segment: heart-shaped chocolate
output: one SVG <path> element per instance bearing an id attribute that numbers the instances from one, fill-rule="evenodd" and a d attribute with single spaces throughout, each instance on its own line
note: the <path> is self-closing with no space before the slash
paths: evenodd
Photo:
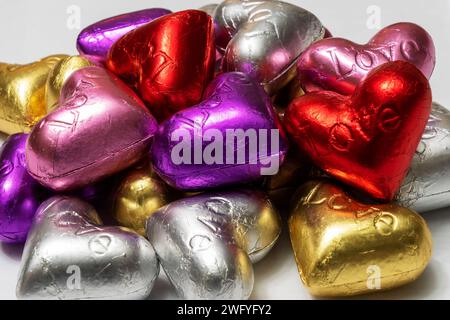
<path id="1" fill-rule="evenodd" d="M 61 60 L 67 57 L 66 55 L 55 55 L 44 58 L 39 61 L 24 65 L 0 63 L 0 131 L 10 134 L 25 132 L 29 132 L 34 124 L 47 114 L 47 106 L 45 97 L 46 89 L 45 90 L 48 75 L 55 65 Z"/>
<path id="2" fill-rule="evenodd" d="M 94 208 L 82 201 L 75 198 L 56 196 L 44 202 L 39 208 L 25 246 L 17 288 L 17 295 L 19 299 L 139 299 L 146 298 L 152 289 L 153 283 L 159 272 L 159 264 L 151 244 L 133 231 L 119 227 L 107 227 L 101 226 L 101 222 Z"/>
<path id="3" fill-rule="evenodd" d="M 166 205 L 176 198 L 177 192 L 164 183 L 154 171 L 151 165 L 147 164 L 130 170 L 120 183 L 114 195 L 112 214 L 119 225 L 132 229 L 145 237 L 145 225 L 148 218 L 157 210 Z"/>
<path id="4" fill-rule="evenodd" d="M 432 248 L 431 234 L 423 218 L 413 211 L 394 204 L 371 205 L 362 203 L 346 194 L 344 190 L 326 180 L 315 180 L 302 185 L 294 199 L 293 208 L 289 221 L 290 236 L 301 279 L 313 295 L 322 296 L 346 296 L 391 289 L 413 281 L 420 276 L 430 260 Z"/>
<path id="5" fill-rule="evenodd" d="M 240 71 L 246 73 L 263 85 L 268 93 L 272 94 L 289 82 L 295 76 L 296 68 L 295 63 L 302 52 L 314 42 L 324 37 L 325 30 L 318 18 L 308 11 L 294 5 L 278 1 L 265 1 L 227 0 L 218 5 L 214 14 L 214 19 L 216 23 L 217 43 L 219 50 L 225 51 L 223 62 L 223 71 Z"/>
<path id="6" fill-rule="evenodd" d="M 269 99 L 260 85 L 252 80 L 245 74 L 237 72 L 221 74 L 212 82 L 206 91 L 204 101 L 197 105 L 179 112 L 161 124 L 153 142 L 151 152 L 155 169 L 160 176 L 169 184 L 179 189 L 186 190 L 197 190 L 247 182 L 257 179 L 263 175 L 275 175 L 287 152 L 287 143 L 284 133 L 281 129 Z"/>
<path id="7" fill-rule="evenodd" d="M 109 70 L 122 78 L 137 91 L 155 117 L 159 120 L 163 120 L 176 112 L 199 102 L 206 87 L 213 76 L 215 59 L 214 30 L 212 19 L 207 13 L 197 10 L 187 10 L 167 15 L 140 27 L 128 33 L 117 41 L 110 49 L 106 64 Z"/>
<path id="8" fill-rule="evenodd" d="M 146 230 L 148 238 L 154 247 L 163 268 L 174 286 L 181 297 L 189 299 L 246 299 L 250 296 L 253 286 L 253 270 L 250 260 L 256 262 L 263 258 L 270 250 L 278 238 L 281 231 L 281 220 L 265 194 L 260 192 L 247 190 L 207 193 L 175 201 L 155 212 L 148 220 Z"/>
<path id="9" fill-rule="evenodd" d="M 27 168 L 31 175 L 43 185 L 57 191 L 63 191 L 83 187 L 126 168 L 136 163 L 145 156 L 148 151 L 151 139 L 157 128 L 157 123 L 145 106 L 132 91 L 116 77 L 100 67 L 86 67 L 75 72 L 66 82 L 61 93 L 59 108 L 39 122 L 32 131 L 28 140 L 26 152 Z"/>
<path id="10" fill-rule="evenodd" d="M 307 94 L 296 99 L 289 106 L 284 117 L 285 127 L 304 155 L 308 156 L 315 164 L 329 174 L 381 200 L 392 200 L 402 183 L 423 133 L 431 110 L 431 91 L 428 81 L 418 69 L 408 62 L 398 61 L 384 64 L 370 72 L 352 96 L 345 96 L 329 91 L 325 91 Z"/>
<path id="11" fill-rule="evenodd" d="M 433 103 L 431 114 L 424 133 L 417 149 L 406 177 L 399 192 L 396 197 L 396 201 L 403 206 L 411 208 L 419 212 L 422 212 L 445 207 L 450 206 L 450 111 L 436 103 Z"/>
<path id="12" fill-rule="evenodd" d="M 119 39 L 127 33 L 164 15 L 171 13 L 169 10 L 158 8 L 152 8 L 123 14 L 105 19 L 97 22 L 83 29 L 78 36 L 77 41 L 77 47 L 78 51 L 81 55 L 98 64 L 102 64 L 106 62 L 107 54 L 112 45 Z"/>
<path id="13" fill-rule="evenodd" d="M 9 137 L 6 141 L 4 145 L 0 142 L 0 242 L 17 243 L 25 242 L 28 231 L 32 223 L 33 218 L 39 205 L 45 198 L 47 194 L 44 188 L 28 174 L 25 163 L 25 147 L 28 134 L 16 134 Z"/>
<path id="14" fill-rule="evenodd" d="M 372 70 L 383 63 L 395 61 L 406 61 L 415 65 L 429 80 L 435 65 L 435 48 L 431 36 L 421 27 L 412 23 L 397 23 L 380 30 L 366 45 L 359 45 L 347 40 L 339 38 L 324 39 L 313 44 L 303 52 L 297 64 L 298 77 L 303 89 L 307 92 L 322 90 L 329 90 L 338 92 L 342 94 L 352 94 L 357 86 L 366 75 Z"/>

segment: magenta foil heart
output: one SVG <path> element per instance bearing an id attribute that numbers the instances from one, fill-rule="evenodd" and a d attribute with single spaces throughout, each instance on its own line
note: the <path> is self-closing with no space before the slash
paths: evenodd
<path id="1" fill-rule="evenodd" d="M 151 139 L 157 128 L 156 121 L 132 90 L 116 77 L 100 67 L 88 67 L 77 71 L 68 79 L 63 87 L 58 108 L 38 123 L 33 129 L 27 142 L 26 155 L 27 167 L 30 174 L 43 185 L 57 191 L 71 190 L 89 185 L 133 165 L 145 156 L 150 146 Z"/>
<path id="2" fill-rule="evenodd" d="M 322 90 L 329 90 L 348 95 L 352 93 L 369 71 L 386 62 L 402 60 L 412 63 L 429 79 L 435 66 L 435 47 L 431 36 L 421 27 L 412 23 L 397 23 L 382 29 L 366 45 L 360 45 L 341 38 L 329 38 L 321 40 L 311 45 L 301 56 L 297 64 L 297 68 L 299 80 L 305 92 L 312 92 Z"/>

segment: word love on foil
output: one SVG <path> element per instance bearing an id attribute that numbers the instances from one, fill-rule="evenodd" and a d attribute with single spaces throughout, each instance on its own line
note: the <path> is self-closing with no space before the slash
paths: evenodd
<path id="1" fill-rule="evenodd" d="M 385 63 L 395 61 L 406 61 L 414 65 L 429 79 L 434 69 L 436 59 L 435 48 L 431 35 L 421 27 L 412 23 L 403 22 L 391 25 L 379 31 L 367 44 L 359 45 L 345 39 L 337 38 L 324 39 L 316 42 L 303 52 L 297 63 L 297 70 L 300 82 L 305 92 L 311 92 L 323 90 L 329 90 L 348 95 L 352 94 L 359 83 L 370 71 Z"/>
<path id="2" fill-rule="evenodd" d="M 272 175 L 277 173 L 287 151 L 287 141 L 275 115 L 270 101 L 263 89 L 259 84 L 251 80 L 248 75 L 237 72 L 223 73 L 213 81 L 206 91 L 205 99 L 202 103 L 179 112 L 161 124 L 152 147 L 152 154 L 155 168 L 159 175 L 169 184 L 179 189 L 191 190 L 216 187 L 238 183 L 245 183 L 256 179 L 263 175 Z"/>

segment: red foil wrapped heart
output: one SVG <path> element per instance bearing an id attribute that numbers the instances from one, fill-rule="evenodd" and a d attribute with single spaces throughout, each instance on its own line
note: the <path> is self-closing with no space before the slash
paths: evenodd
<path id="1" fill-rule="evenodd" d="M 431 90 L 427 79 L 415 66 L 407 62 L 399 61 L 384 64 L 370 72 L 358 86 L 352 96 L 345 96 L 329 91 L 321 91 L 304 95 L 294 100 L 289 106 L 284 119 L 286 129 L 298 146 L 318 166 L 331 175 L 350 185 L 356 187 L 381 200 L 392 200 L 405 176 L 428 119 L 431 109 Z"/>
<path id="2" fill-rule="evenodd" d="M 109 50 L 106 67 L 124 80 L 137 91 L 155 117 L 161 121 L 180 110 L 198 103 L 201 99 L 204 90 L 213 76 L 215 60 L 214 27 L 212 18 L 204 12 L 196 10 L 187 10 L 164 16 L 128 33 L 116 42 Z"/>

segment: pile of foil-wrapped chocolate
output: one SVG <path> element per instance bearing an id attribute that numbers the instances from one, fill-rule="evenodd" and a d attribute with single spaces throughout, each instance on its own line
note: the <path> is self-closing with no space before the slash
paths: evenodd
<path id="1" fill-rule="evenodd" d="M 161 267 L 182 299 L 248 299 L 254 287 L 253 263 L 275 263 L 263 260 L 279 238 L 284 221 L 288 223 L 291 242 L 302 282 L 314 296 L 346 296 L 393 288 L 416 280 L 427 266 L 432 252 L 431 232 L 420 213 L 450 205 L 450 111 L 433 102 L 429 83 L 435 64 L 435 50 L 432 38 L 422 27 L 405 21 L 383 28 L 364 45 L 333 37 L 312 12 L 282 1 L 227 0 L 216 5 L 176 12 L 157 8 L 128 13 L 89 25 L 79 34 L 76 44 L 80 56 L 54 55 L 26 65 L 0 63 L 0 126 L 2 147 L 0 157 L 0 242 L 25 243 L 16 295 L 22 299 L 141 299 L 149 296 Z"/>

